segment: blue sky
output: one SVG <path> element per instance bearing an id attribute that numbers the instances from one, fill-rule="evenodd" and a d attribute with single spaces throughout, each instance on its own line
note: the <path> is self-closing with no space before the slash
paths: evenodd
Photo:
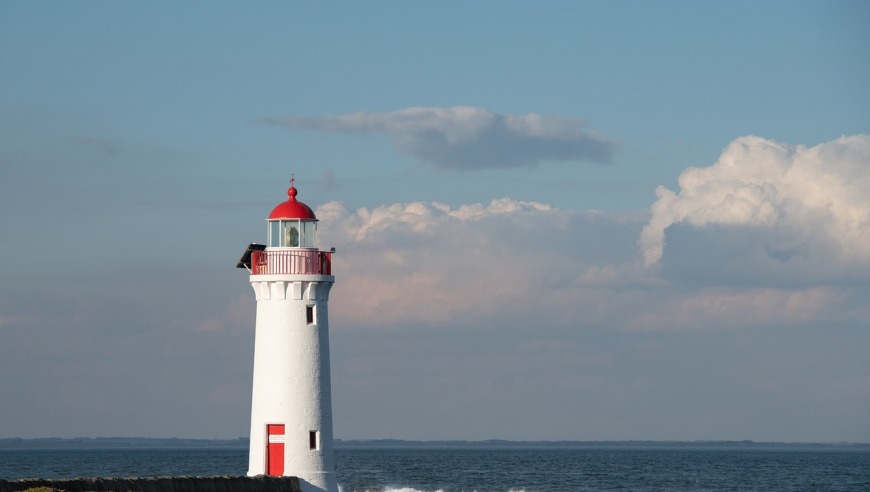
<path id="1" fill-rule="evenodd" d="M 302 200 L 317 210 L 324 247 L 337 246 L 336 283 L 330 306 L 336 438 L 479 439 L 719 439 L 869 441 L 870 317 L 870 119 L 869 6 L 864 2 L 538 2 L 213 3 L 11 2 L 0 4 L 0 275 L 0 392 L 0 436 L 115 436 L 237 437 L 247 435 L 253 343 L 253 296 L 244 273 L 231 268 L 247 242 L 264 241 L 263 220 L 284 195 L 292 171 Z"/>

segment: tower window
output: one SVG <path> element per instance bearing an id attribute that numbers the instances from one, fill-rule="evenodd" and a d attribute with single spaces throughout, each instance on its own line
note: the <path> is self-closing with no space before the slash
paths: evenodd
<path id="1" fill-rule="evenodd" d="M 313 450 L 319 449 L 318 444 L 318 431 L 310 431 L 309 434 L 309 447 L 312 451 Z"/>
<path id="2" fill-rule="evenodd" d="M 313 324 L 314 322 L 314 306 L 306 306 L 306 320 L 307 324 Z"/>

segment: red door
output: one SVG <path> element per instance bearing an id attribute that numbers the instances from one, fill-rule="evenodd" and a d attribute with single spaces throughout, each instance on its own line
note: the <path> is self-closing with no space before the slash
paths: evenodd
<path id="1" fill-rule="evenodd" d="M 285 426 L 282 424 L 267 424 L 267 433 L 268 437 L 267 452 L 267 458 L 266 475 L 274 475 L 279 476 L 283 475 L 284 469 L 284 452 Z"/>

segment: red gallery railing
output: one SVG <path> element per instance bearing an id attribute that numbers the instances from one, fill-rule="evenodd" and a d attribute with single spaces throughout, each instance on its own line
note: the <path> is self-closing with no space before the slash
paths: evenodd
<path id="1" fill-rule="evenodd" d="M 281 274 L 302 274 L 331 275 L 331 251 L 304 250 L 254 251 L 251 257 L 251 271 L 252 275 Z"/>

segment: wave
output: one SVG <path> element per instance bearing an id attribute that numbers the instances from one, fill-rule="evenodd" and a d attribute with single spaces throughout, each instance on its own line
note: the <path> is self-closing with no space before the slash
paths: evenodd
<path id="1" fill-rule="evenodd" d="M 384 487 L 383 489 L 377 490 L 367 490 L 364 492 L 445 492 L 445 489 L 438 489 L 432 490 L 418 489 L 411 487 Z M 512 488 L 505 492 L 526 492 L 523 488 L 516 489 Z M 339 486 L 339 492 L 346 492 L 343 487 Z"/>

